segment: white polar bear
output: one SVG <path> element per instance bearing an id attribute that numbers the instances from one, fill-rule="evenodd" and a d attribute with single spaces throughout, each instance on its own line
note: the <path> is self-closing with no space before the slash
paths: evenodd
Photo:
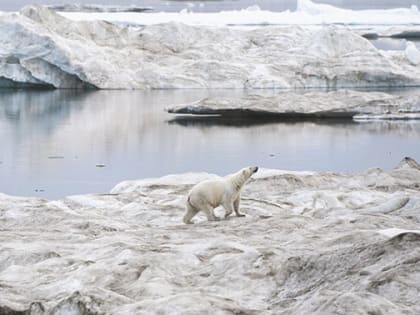
<path id="1" fill-rule="evenodd" d="M 191 220 L 199 211 L 203 211 L 206 215 L 208 220 L 211 221 L 219 220 L 219 218 L 214 215 L 213 209 L 221 205 L 225 208 L 225 219 L 234 211 L 238 217 L 245 216 L 239 213 L 240 193 L 243 186 L 252 175 L 258 171 L 258 167 L 248 167 L 242 169 L 238 172 L 217 180 L 207 180 L 199 183 L 192 188 L 188 196 L 187 203 L 187 212 L 183 218 L 183 222 L 187 224 L 192 224 Z"/>

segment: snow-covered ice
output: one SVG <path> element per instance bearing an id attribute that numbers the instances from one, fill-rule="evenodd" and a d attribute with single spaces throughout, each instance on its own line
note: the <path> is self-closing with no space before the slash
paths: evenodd
<path id="1" fill-rule="evenodd" d="M 147 26 L 139 29 L 119 26 L 103 21 L 82 22 L 71 21 L 44 7 L 30 6 L 17 13 L 0 15 L 0 86 L 25 86 L 30 85 L 63 88 L 142 89 L 193 88 L 237 88 L 241 89 L 270 88 L 321 88 L 395 86 L 420 85 L 420 69 L 404 51 L 384 52 L 377 49 L 366 39 L 348 29 L 336 26 L 305 27 L 299 26 L 268 27 L 248 30 L 191 26 L 174 22 Z"/>
<path id="2" fill-rule="evenodd" d="M 246 217 L 209 222 L 200 214 L 194 218 L 195 225 L 181 224 L 187 192 L 198 181 L 216 176 L 204 173 L 172 175 L 163 178 L 124 182 L 117 185 L 109 194 L 73 196 L 54 201 L 34 198 L 16 197 L 0 194 L 0 312 L 10 314 L 276 314 L 419 314 L 418 293 L 420 286 L 420 181 L 420 167 L 413 159 L 405 158 L 394 170 L 371 169 L 363 173 L 297 172 L 261 169 L 244 188 L 241 205 Z"/>

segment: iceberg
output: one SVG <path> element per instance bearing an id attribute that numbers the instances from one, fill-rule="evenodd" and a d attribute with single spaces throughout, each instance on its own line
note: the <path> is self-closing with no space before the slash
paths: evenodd
<path id="1" fill-rule="evenodd" d="M 310 92 L 306 93 L 286 92 L 270 97 L 255 95 L 238 98 L 207 98 L 191 104 L 168 107 L 167 112 L 176 114 L 208 115 L 234 119 L 269 119 L 273 120 L 298 119 L 341 118 L 360 120 L 385 119 L 420 119 L 420 96 L 407 97 L 378 92 L 366 92 L 347 90 L 339 90 L 328 92 Z"/>
<path id="2" fill-rule="evenodd" d="M 417 48 L 415 44 L 411 42 L 407 42 L 405 51 L 406 57 L 410 62 L 411 64 L 415 65 L 419 65 L 420 63 L 420 52 Z"/>
<path id="3" fill-rule="evenodd" d="M 366 39 L 346 28 L 335 26 L 306 27 L 298 26 L 285 26 L 250 29 L 219 28 L 191 26 L 174 22 L 137 28 L 119 26 L 103 21 L 71 21 L 44 7 L 29 6 L 16 13 L 0 15 L 0 86 L 34 86 L 52 88 L 146 89 L 203 88 L 278 89 L 416 86 L 420 85 L 420 70 L 404 52 L 387 53 L 377 49 Z"/>
<path id="4" fill-rule="evenodd" d="M 208 222 L 204 215 L 198 214 L 193 225 L 182 224 L 187 192 L 198 181 L 218 177 L 214 174 L 202 173 L 173 174 L 160 178 L 121 182 L 108 194 L 94 194 L 71 196 L 59 200 L 19 197 L 0 194 L 1 245 L 0 258 L 0 313 L 7 314 L 266 314 L 419 314 L 418 292 L 420 288 L 419 220 L 420 194 L 420 165 L 411 158 L 404 158 L 396 168 L 387 171 L 375 168 L 360 173 L 298 172 L 282 170 L 261 169 L 245 187 L 242 194 L 241 209 L 247 217 Z M 220 216 L 223 209 L 216 209 L 216 214 Z"/>

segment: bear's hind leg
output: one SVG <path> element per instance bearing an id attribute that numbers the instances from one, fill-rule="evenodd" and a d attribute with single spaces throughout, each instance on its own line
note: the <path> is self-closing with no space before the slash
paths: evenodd
<path id="1" fill-rule="evenodd" d="M 207 206 L 203 206 L 202 211 L 206 214 L 208 221 L 216 221 L 220 220 L 219 217 L 215 216 L 214 212 L 213 211 L 213 207 L 209 205 L 205 205 Z"/>
<path id="2" fill-rule="evenodd" d="M 187 203 L 187 212 L 184 216 L 183 218 L 183 222 L 186 224 L 192 224 L 191 219 L 197 214 L 199 210 L 198 210 L 190 204 L 189 200 Z"/>

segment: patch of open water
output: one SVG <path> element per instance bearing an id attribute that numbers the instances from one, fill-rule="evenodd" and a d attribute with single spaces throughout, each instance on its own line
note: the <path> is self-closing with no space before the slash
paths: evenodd
<path id="1" fill-rule="evenodd" d="M 53 199 L 72 194 L 95 192 L 105 193 L 122 180 L 155 177 L 173 173 L 206 171 L 223 175 L 247 165 L 256 165 L 260 167 L 293 170 L 350 171 L 361 171 L 372 167 L 393 168 L 405 155 L 420 160 L 420 122 L 372 122 L 360 123 L 340 121 L 332 122 L 308 122 L 237 124 L 212 122 L 177 123 L 163 110 L 166 106 L 191 102 L 210 96 L 242 96 L 247 92 L 230 90 L 104 91 L 27 91 L 1 90 L 0 98 L 0 192 L 15 195 L 44 197 Z M 413 90 L 404 90 L 397 93 L 411 94 Z M 280 92 L 264 91 L 268 94 Z"/>

